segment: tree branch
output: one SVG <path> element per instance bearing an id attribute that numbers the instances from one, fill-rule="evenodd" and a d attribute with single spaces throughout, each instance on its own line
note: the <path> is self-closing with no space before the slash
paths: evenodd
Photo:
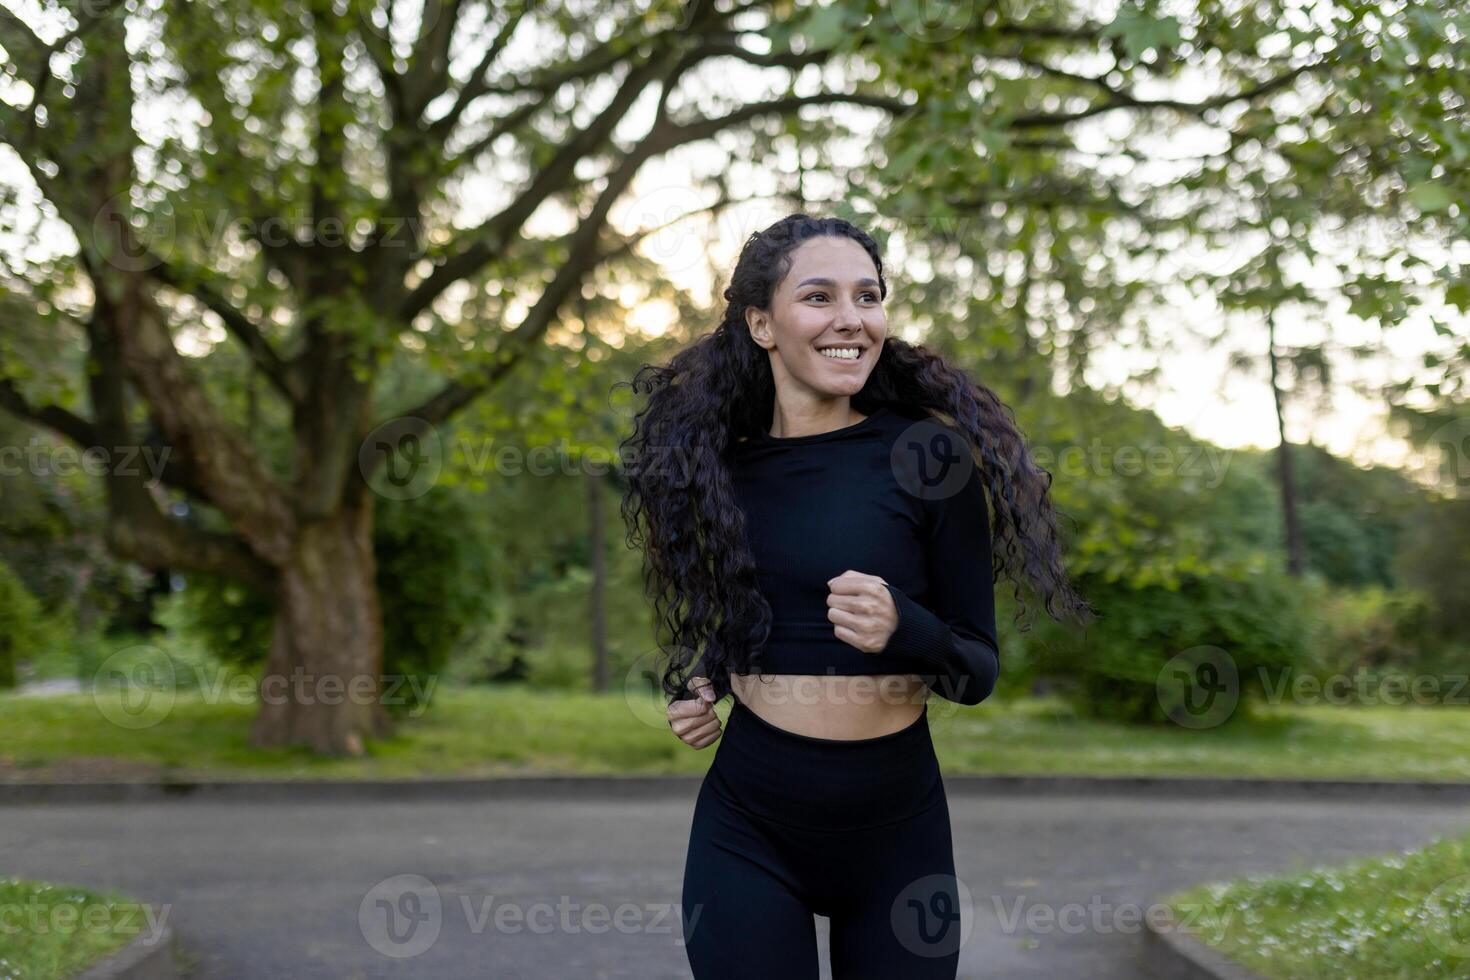
<path id="1" fill-rule="evenodd" d="M 1061 126 L 1120 108 L 1153 109 L 1172 109 L 1186 114 L 1201 116 L 1208 111 L 1240 101 L 1249 101 L 1286 86 L 1303 74 L 1322 67 L 1330 61 L 1324 58 L 1313 63 L 1301 65 L 1264 82 L 1236 93 L 1224 94 L 1196 102 L 1167 99 L 1149 100 L 1139 99 L 1124 90 L 1108 89 L 1111 93 L 1108 98 L 1086 109 L 1073 113 L 1041 113 L 1016 116 L 1009 121 L 1010 128 L 1020 129 Z M 1101 84 L 1101 79 L 1086 79 Z"/>
<path id="2" fill-rule="evenodd" d="M 0 379 L 0 405 L 15 416 L 40 425 L 65 436 L 81 447 L 89 447 L 100 445 L 92 423 L 68 410 L 55 405 L 33 406 L 23 395 L 12 379 Z"/>
<path id="3" fill-rule="evenodd" d="M 149 254 L 150 272 L 158 281 L 195 297 L 220 317 L 229 333 L 242 345 L 255 365 L 287 400 L 294 402 L 300 399 L 299 385 L 292 374 L 290 365 L 281 357 L 252 320 L 234 306 L 195 270 L 189 270 L 187 274 L 165 260 Z"/>
<path id="4" fill-rule="evenodd" d="M 405 121 L 416 123 L 425 108 L 446 85 L 449 79 L 449 57 L 451 41 L 463 7 L 463 0 L 424 0 L 421 32 L 407 71 L 401 76 L 404 92 Z"/>
<path id="5" fill-rule="evenodd" d="M 489 91 L 488 73 L 508 43 L 531 6 L 528 0 L 510 18 L 487 48 L 480 61 L 460 90 L 453 105 L 444 116 L 430 123 L 428 129 L 436 143 L 442 144 L 470 104 L 479 97 Z"/>
<path id="6" fill-rule="evenodd" d="M 986 29 L 1003 36 L 1021 37 L 1029 39 L 1095 41 L 1102 38 L 1105 25 L 1095 22 L 1085 21 L 1077 26 L 1054 24 L 1005 24 Z"/>
<path id="7" fill-rule="evenodd" d="M 256 556 L 239 536 L 202 531 L 164 513 L 132 457 L 125 457 L 103 475 L 109 510 L 106 535 L 110 548 L 120 556 L 154 568 L 177 568 L 223 575 L 270 591 L 276 578 L 268 565 Z M 99 370 L 88 375 L 88 385 L 99 421 L 94 423 L 56 405 L 32 405 L 11 379 L 0 379 L 0 406 L 17 417 L 59 433 L 84 450 L 96 448 L 114 453 L 143 448 L 133 439 L 127 417 L 121 371 L 115 354 L 93 321 L 86 328 L 93 339 Z M 163 465 L 154 476 L 203 500 L 207 499 L 192 481 L 186 460 L 171 452 L 163 456 Z"/>
<path id="8" fill-rule="evenodd" d="M 490 388 L 520 360 L 530 343 L 541 336 L 554 317 L 558 307 L 596 265 L 629 246 L 625 243 L 599 257 L 595 247 L 611 206 L 648 159 L 687 143 L 708 138 L 725 129 L 764 114 L 790 112 L 807 105 L 856 104 L 884 108 L 901 115 L 916 108 L 886 97 L 861 94 L 824 93 L 818 95 L 782 98 L 746 105 L 723 116 L 686 124 L 673 124 L 660 111 L 651 129 L 608 176 L 607 181 L 588 217 L 582 220 L 570 238 L 569 257 L 523 321 L 497 345 L 495 361 L 480 378 L 469 382 L 451 381 L 427 401 L 405 413 L 437 424 L 444 421 Z"/>
<path id="9" fill-rule="evenodd" d="M 262 464 L 251 445 L 220 418 L 174 345 L 159 310 L 143 287 L 144 277 L 136 273 L 121 273 L 100 265 L 92 251 L 84 249 L 80 258 L 96 289 L 89 331 L 99 375 L 124 371 L 135 380 L 171 445 L 188 458 L 192 471 L 213 505 L 226 515 L 259 555 L 274 564 L 283 564 L 290 555 L 296 520 L 281 488 Z M 115 197 L 102 204 L 98 226 L 114 238 L 100 245 L 106 254 L 139 254 L 128 223 L 105 211 L 119 206 Z"/>
<path id="10" fill-rule="evenodd" d="M 463 236 L 448 248 L 449 256 L 422 282 L 409 293 L 398 311 L 399 319 L 408 323 L 450 284 L 474 272 L 502 249 L 507 241 L 542 202 L 563 188 L 579 160 L 595 149 L 611 132 L 631 108 L 647 83 L 657 76 L 661 67 L 659 55 L 631 69 L 614 97 L 597 117 L 558 148 L 550 161 L 538 170 L 533 182 L 506 208 Z"/>

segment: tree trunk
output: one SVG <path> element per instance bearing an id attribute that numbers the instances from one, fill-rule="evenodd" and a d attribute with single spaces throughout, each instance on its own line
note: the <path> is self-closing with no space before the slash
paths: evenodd
<path id="1" fill-rule="evenodd" d="M 357 503 L 324 520 L 302 524 L 290 562 L 280 570 L 277 613 L 272 644 L 259 688 L 261 706 L 251 728 L 250 744 L 258 747 L 307 746 L 319 754 L 363 755 L 365 738 L 392 735 L 392 724 L 381 701 L 383 634 L 372 547 L 372 497 L 368 493 Z"/>
<path id="2" fill-rule="evenodd" d="M 1284 525 L 1283 531 L 1288 573 L 1294 577 L 1301 577 L 1305 565 L 1303 544 L 1298 520 L 1291 452 L 1284 421 L 1284 396 L 1280 386 L 1277 355 L 1275 348 L 1275 321 L 1273 308 L 1267 310 L 1270 380 L 1278 429 L 1278 473 Z"/>
<path id="3" fill-rule="evenodd" d="M 606 585 L 606 572 L 604 556 L 605 525 L 602 498 L 602 474 L 593 471 L 586 476 L 588 493 L 590 559 L 592 579 L 590 602 L 591 637 L 593 654 L 593 690 L 600 693 L 608 690 L 609 674 L 605 607 Z"/>

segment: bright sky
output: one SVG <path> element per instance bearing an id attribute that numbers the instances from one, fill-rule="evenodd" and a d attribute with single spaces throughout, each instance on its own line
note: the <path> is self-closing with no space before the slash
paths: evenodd
<path id="1" fill-rule="evenodd" d="M 1211 304 L 1181 299 L 1180 305 L 1149 318 L 1149 329 L 1159 336 L 1173 334 L 1182 349 L 1163 358 L 1163 385 L 1155 392 L 1123 384 L 1128 372 L 1148 365 L 1153 356 L 1123 341 L 1099 349 L 1088 381 L 1096 386 L 1119 385 L 1132 402 L 1156 410 L 1165 422 L 1229 448 L 1277 444 L 1276 420 L 1263 365 L 1249 376 L 1225 372 L 1229 348 L 1263 352 L 1265 322 L 1227 321 Z M 726 212 L 714 223 L 698 216 L 645 240 L 640 250 L 661 265 L 670 280 L 708 301 L 722 287 L 746 237 L 788 211 L 784 202 L 761 201 Z M 661 223 L 710 203 L 710 194 L 697 186 L 694 177 L 722 167 L 725 155 L 708 142 L 648 163 L 611 218 L 624 232 Z M 1384 431 L 1381 405 L 1354 395 L 1339 383 L 1329 410 L 1305 402 L 1288 404 L 1288 434 L 1295 442 L 1311 439 L 1360 462 L 1404 463 L 1404 447 Z M 43 221 L 35 205 L 39 195 L 19 160 L 7 149 L 0 152 L 0 181 L 22 191 L 21 234 L 0 233 L 0 255 L 72 252 L 76 247 L 69 232 L 55 220 Z M 1337 364 L 1340 382 L 1355 374 L 1376 383 L 1411 373 L 1420 352 L 1433 346 L 1428 316 L 1421 313 L 1389 334 L 1378 357 L 1361 365 Z M 759 98 L 769 80 L 784 79 L 784 72 L 761 71 L 725 59 L 695 74 L 699 106 L 706 111 L 724 111 L 730 106 L 710 93 L 737 90 L 747 101 Z M 1288 308 L 1277 316 L 1280 344 L 1318 342 L 1327 324 L 1341 343 L 1373 342 L 1379 331 L 1347 315 L 1343 301 L 1330 316 L 1308 318 Z M 465 227 L 504 204 L 508 192 L 490 165 L 484 177 L 464 184 L 457 224 Z M 153 102 L 138 105 L 138 125 L 147 138 L 188 131 L 191 107 Z M 1116 112 L 1080 129 L 1081 145 L 1102 147 L 1127 119 Z M 544 55 L 535 37 L 523 31 L 505 54 L 503 63 L 521 66 L 539 63 Z M 620 140 L 632 142 L 650 123 L 655 89 L 643 99 L 616 132 Z M 772 192 L 770 174 L 736 172 L 729 181 L 740 197 Z M 534 214 L 528 228 L 539 235 L 566 230 L 571 216 L 547 206 Z M 461 78 L 478 59 L 484 41 L 462 30 L 454 59 Z M 635 327 L 656 334 L 668 320 L 666 310 L 636 304 L 629 318 Z M 1188 339 L 1185 323 L 1197 332 L 1228 334 L 1228 342 L 1211 351 Z M 816 92 L 822 83 L 815 69 L 808 69 L 797 91 Z M 33 2 L 8 4 L 33 25 L 40 22 Z M 1312 269 L 1297 272 L 1315 290 L 1330 280 Z M 854 122 L 878 119 L 870 110 L 844 109 L 843 115 Z M 814 181 L 806 189 L 817 200 L 835 195 Z M 0 89 L 10 102 L 29 96 Z M 394 37 L 407 36 L 401 18 Z M 39 235 L 28 242 L 27 227 Z M 828 87 L 842 82 L 828 77 Z"/>

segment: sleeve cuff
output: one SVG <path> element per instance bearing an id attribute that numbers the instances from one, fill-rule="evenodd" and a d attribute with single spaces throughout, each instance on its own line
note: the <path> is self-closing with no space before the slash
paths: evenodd
<path id="1" fill-rule="evenodd" d="M 948 652 L 953 648 L 953 632 L 948 624 L 893 585 L 885 583 L 894 600 L 898 615 L 898 625 L 880 655 L 911 657 L 943 667 L 947 662 Z"/>

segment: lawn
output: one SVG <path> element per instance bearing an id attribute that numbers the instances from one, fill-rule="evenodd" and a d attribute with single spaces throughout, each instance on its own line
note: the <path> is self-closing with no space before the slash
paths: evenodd
<path id="1" fill-rule="evenodd" d="M 162 709 L 141 713 L 117 691 L 33 697 L 0 694 L 0 780 L 92 778 L 395 778 L 430 775 L 467 777 L 533 773 L 620 774 L 701 773 L 714 753 L 686 748 L 666 727 L 662 703 L 655 697 L 552 692 L 508 687 L 439 687 L 423 715 L 404 719 L 395 738 L 370 743 L 366 758 L 320 760 L 304 750 L 261 751 L 245 744 L 255 705 L 182 690 Z M 971 708 L 932 699 L 929 724 L 946 774 L 1062 774 L 1470 780 L 1470 713 L 1454 707 L 1267 706 L 1256 717 L 1213 729 L 1139 728 L 1078 718 L 1061 702 L 1041 699 L 991 700 Z M 725 718 L 731 704 L 727 697 L 716 709 Z"/>
<path id="2" fill-rule="evenodd" d="M 1405 853 L 1360 860 L 1342 867 L 1321 867 L 1284 875 L 1250 876 L 1228 882 L 1201 885 L 1163 899 L 1182 915 L 1196 916 L 1187 926 L 1203 941 L 1265 977 L 1298 980 L 1432 980 L 1470 977 L 1470 836 L 1447 838 Z"/>
<path id="3" fill-rule="evenodd" d="M 69 977 L 138 937 L 153 935 L 156 923 L 149 921 L 145 906 L 118 893 L 12 877 L 0 879 L 0 910 L 5 910 L 5 928 L 0 928 L 0 980 Z"/>

